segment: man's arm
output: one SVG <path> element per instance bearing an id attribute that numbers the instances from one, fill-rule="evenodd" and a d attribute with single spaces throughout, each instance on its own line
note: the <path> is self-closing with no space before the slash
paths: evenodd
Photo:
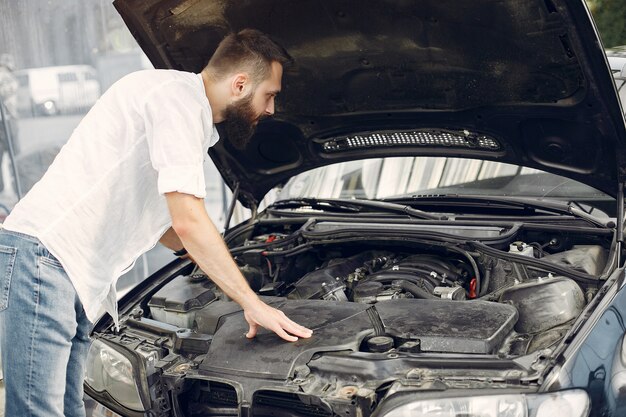
<path id="1" fill-rule="evenodd" d="M 165 194 L 172 219 L 172 228 L 184 247 L 199 266 L 229 297 L 242 306 L 244 310 L 244 315 L 250 327 L 246 336 L 250 338 L 254 337 L 259 326 L 273 331 L 287 341 L 296 341 L 298 336 L 306 338 L 311 336 L 311 330 L 299 325 L 288 318 L 280 311 L 262 302 L 252 290 L 232 258 L 220 234 L 213 224 L 206 211 L 203 200 L 188 194 L 174 192 Z M 171 244 L 173 240 L 171 235 L 165 238 L 165 245 Z"/>

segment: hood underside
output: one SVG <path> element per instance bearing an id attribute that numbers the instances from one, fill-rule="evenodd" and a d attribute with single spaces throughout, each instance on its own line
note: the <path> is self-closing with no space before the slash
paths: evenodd
<path id="1" fill-rule="evenodd" d="M 528 166 L 572 178 L 615 196 L 626 165 L 626 133 L 617 95 L 601 44 L 583 0 L 479 0 L 468 2 L 449 0 L 322 1 L 234 0 L 116 0 L 114 4 L 155 67 L 199 72 L 225 35 L 251 26 L 269 34 L 289 51 L 295 63 L 284 70 L 282 94 L 277 102 L 275 118 L 261 121 L 248 149 L 239 152 L 224 138 L 208 152 L 232 190 L 239 183 L 241 202 L 248 206 L 256 204 L 270 188 L 300 172 L 339 161 L 385 156 L 438 155 L 480 158 Z"/>

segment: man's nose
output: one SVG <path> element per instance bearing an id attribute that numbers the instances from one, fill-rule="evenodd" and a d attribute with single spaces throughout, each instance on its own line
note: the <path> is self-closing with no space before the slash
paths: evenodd
<path id="1" fill-rule="evenodd" d="M 273 98 L 269 101 L 268 105 L 265 110 L 266 115 L 271 116 L 274 114 L 275 108 L 274 98 Z"/>

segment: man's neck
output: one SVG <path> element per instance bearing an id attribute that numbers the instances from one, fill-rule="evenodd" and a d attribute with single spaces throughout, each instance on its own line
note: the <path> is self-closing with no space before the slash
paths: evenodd
<path id="1" fill-rule="evenodd" d="M 206 96 L 209 102 L 212 112 L 213 123 L 219 123 L 224 120 L 223 113 L 227 103 L 222 103 L 220 99 L 219 89 L 224 87 L 214 82 L 206 72 L 207 71 L 202 71 L 201 74 L 202 79 Z"/>

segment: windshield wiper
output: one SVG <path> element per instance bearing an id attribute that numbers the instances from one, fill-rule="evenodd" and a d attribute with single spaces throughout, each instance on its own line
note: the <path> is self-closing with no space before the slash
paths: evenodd
<path id="1" fill-rule="evenodd" d="M 361 212 L 363 208 L 368 208 L 383 211 L 404 214 L 415 218 L 429 220 L 447 220 L 447 216 L 442 216 L 431 214 L 421 210 L 406 205 L 383 201 L 378 201 L 359 199 L 328 199 L 306 198 L 300 198 L 296 199 L 280 200 L 267 207 L 276 209 L 290 208 L 309 207 L 320 210 L 326 210 L 330 209 L 351 212 Z"/>
<path id="2" fill-rule="evenodd" d="M 393 198 L 383 200 L 389 202 L 409 204 L 416 201 L 427 201 L 431 200 L 456 202 L 454 201 L 476 203 L 485 206 L 507 206 L 525 209 L 539 210 L 553 214 L 568 215 L 582 219 L 592 224 L 602 228 L 611 228 L 611 221 L 607 220 L 601 220 L 580 208 L 575 202 L 568 202 L 541 200 L 521 197 L 497 196 L 463 195 L 455 194 L 448 194 L 444 195 L 433 195 Z"/>

